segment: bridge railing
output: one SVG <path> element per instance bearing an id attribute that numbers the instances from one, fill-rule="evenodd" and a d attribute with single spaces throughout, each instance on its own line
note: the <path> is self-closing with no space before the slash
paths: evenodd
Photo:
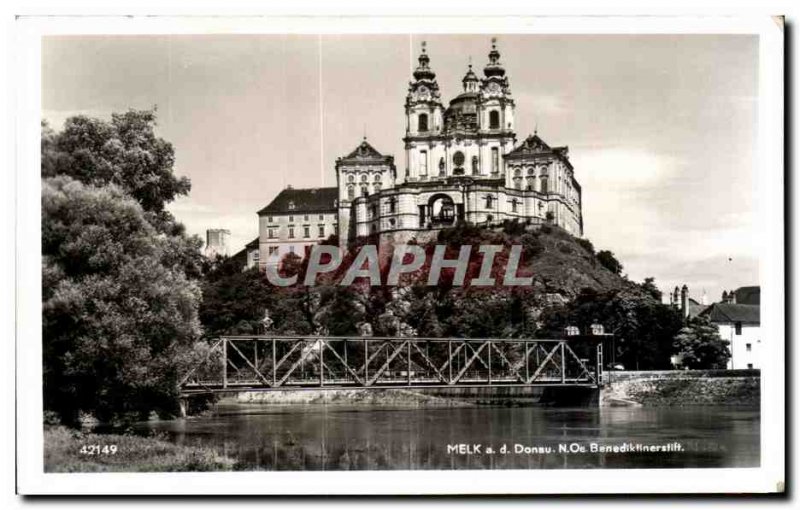
<path id="1" fill-rule="evenodd" d="M 504 385 L 567 385 L 599 386 L 601 381 L 602 344 L 561 339 L 451 338 L 279 336 L 232 336 L 213 339 L 204 358 L 189 369 L 180 382 L 182 391 L 253 389 L 430 387 Z"/>

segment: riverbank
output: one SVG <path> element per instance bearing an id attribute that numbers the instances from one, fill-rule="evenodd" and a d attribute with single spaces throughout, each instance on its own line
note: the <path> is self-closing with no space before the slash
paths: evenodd
<path id="1" fill-rule="evenodd" d="M 419 408 L 424 407 L 468 407 L 476 405 L 466 400 L 439 396 L 435 394 L 421 390 L 389 389 L 334 389 L 329 390 L 302 390 L 270 392 L 241 392 L 230 400 L 240 403 L 251 403 L 271 405 L 292 405 L 296 404 L 366 406 Z"/>
<path id="2" fill-rule="evenodd" d="M 58 426 L 47 426 L 44 431 L 44 472 L 114 472 L 219 471 L 232 470 L 236 464 L 235 460 L 219 454 L 213 448 L 181 446 L 155 437 L 145 437 L 115 434 L 93 434 Z"/>
<path id="3" fill-rule="evenodd" d="M 756 370 L 690 370 L 688 371 L 662 371 L 610 372 L 606 374 L 606 384 L 601 392 L 600 406 L 624 406 L 675 407 L 701 405 L 733 406 L 760 406 L 760 372 Z"/>

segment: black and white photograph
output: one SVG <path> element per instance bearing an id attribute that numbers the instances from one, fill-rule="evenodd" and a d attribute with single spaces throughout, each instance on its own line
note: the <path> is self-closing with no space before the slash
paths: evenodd
<path id="1" fill-rule="evenodd" d="M 480 19 L 364 20 L 172 20 L 174 26 L 126 20 L 28 23 L 28 107 L 18 173 L 29 198 L 18 205 L 26 249 L 18 348 L 18 469 L 30 493 L 185 492 L 177 482 L 202 472 L 208 493 L 262 493 L 680 492 L 783 491 L 784 284 L 783 279 L 782 19 L 633 19 Z M 392 476 L 408 477 L 408 486 L 389 485 Z M 586 483 L 564 489 L 572 476 Z"/>

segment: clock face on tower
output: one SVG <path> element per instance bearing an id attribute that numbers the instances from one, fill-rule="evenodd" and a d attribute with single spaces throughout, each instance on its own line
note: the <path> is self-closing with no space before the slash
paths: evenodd
<path id="1" fill-rule="evenodd" d="M 422 86 L 417 89 L 417 94 L 418 98 L 422 99 L 426 99 L 430 97 L 429 91 L 426 87 Z"/>
<path id="2" fill-rule="evenodd" d="M 496 83 L 491 83 L 489 86 L 489 91 L 493 93 L 495 93 L 499 92 L 500 88 L 498 84 Z"/>

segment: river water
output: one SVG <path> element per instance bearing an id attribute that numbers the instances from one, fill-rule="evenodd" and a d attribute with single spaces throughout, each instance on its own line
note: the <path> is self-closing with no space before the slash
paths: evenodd
<path id="1" fill-rule="evenodd" d="M 758 408 L 707 407 L 657 408 L 599 408 L 491 407 L 398 409 L 334 405 L 276 406 L 253 404 L 220 404 L 213 415 L 208 417 L 146 423 L 142 432 L 157 432 L 180 444 L 212 447 L 239 461 L 240 468 L 250 470 L 371 470 L 398 469 L 502 469 L 756 467 L 760 464 L 759 432 L 760 422 Z M 667 451 L 635 451 L 649 445 L 663 445 Z M 591 451 L 600 446 L 620 448 L 617 452 Z"/>

